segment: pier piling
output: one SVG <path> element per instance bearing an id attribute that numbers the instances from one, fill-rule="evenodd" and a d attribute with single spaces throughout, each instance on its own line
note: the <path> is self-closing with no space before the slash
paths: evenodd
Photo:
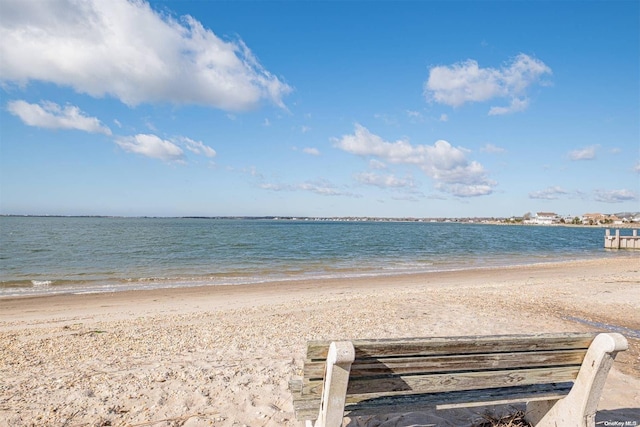
<path id="1" fill-rule="evenodd" d="M 604 247 L 607 249 L 640 249 L 640 236 L 638 236 L 638 230 L 636 229 L 633 230 L 632 235 L 621 235 L 619 229 L 616 229 L 614 235 L 612 235 L 610 229 L 606 229 L 605 236 Z"/>

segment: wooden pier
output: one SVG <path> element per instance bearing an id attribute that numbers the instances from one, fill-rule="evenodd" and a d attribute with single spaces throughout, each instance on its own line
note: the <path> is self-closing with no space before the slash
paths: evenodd
<path id="1" fill-rule="evenodd" d="M 633 228 L 633 235 L 620 235 L 620 230 L 618 229 L 615 230 L 615 235 L 611 235 L 610 229 L 606 229 L 604 247 L 607 249 L 635 249 L 640 250 L 640 236 L 638 236 L 638 230 Z"/>

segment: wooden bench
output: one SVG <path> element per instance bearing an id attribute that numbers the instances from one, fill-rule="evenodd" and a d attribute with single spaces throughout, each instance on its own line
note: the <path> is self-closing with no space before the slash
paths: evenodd
<path id="1" fill-rule="evenodd" d="M 526 418 L 535 426 L 590 427 L 595 426 L 595 414 L 606 377 L 617 352 L 628 348 L 627 340 L 618 333 L 561 333 L 553 334 L 453 337 L 309 342 L 302 378 L 289 381 L 297 420 L 305 420 L 308 427 L 341 427 L 344 416 L 368 415 L 527 402 Z"/>

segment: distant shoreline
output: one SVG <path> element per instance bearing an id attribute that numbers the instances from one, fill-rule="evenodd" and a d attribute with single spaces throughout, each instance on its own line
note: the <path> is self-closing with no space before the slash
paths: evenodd
<path id="1" fill-rule="evenodd" d="M 0 214 L 0 217 L 27 218 L 103 218 L 126 219 L 191 219 L 216 220 L 291 221 L 330 222 L 411 222 L 434 223 L 490 225 L 535 226 L 550 227 L 577 227 L 600 228 L 640 228 L 640 223 L 606 224 L 582 224 L 560 223 L 547 224 L 527 223 L 520 221 L 512 221 L 508 218 L 498 217 L 439 217 L 435 218 L 427 217 L 420 218 L 414 217 L 344 217 L 340 216 L 332 217 L 275 216 L 129 216 L 107 215 L 34 215 Z"/>

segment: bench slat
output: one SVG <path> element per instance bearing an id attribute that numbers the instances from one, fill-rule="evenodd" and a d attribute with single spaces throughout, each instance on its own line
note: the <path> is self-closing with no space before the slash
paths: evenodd
<path id="1" fill-rule="evenodd" d="M 561 333 L 557 334 L 521 335 L 449 337 L 368 340 L 352 340 L 356 354 L 356 359 L 397 356 L 408 356 L 454 354 L 467 354 L 501 352 L 534 351 L 573 349 L 587 349 L 595 337 L 594 333 Z M 326 360 L 329 345 L 331 341 L 313 341 L 308 343 L 307 350 L 307 361 Z"/>
<path id="2" fill-rule="evenodd" d="M 390 408 L 395 412 L 404 412 L 435 409 L 445 409 L 463 406 L 482 406 L 491 404 L 511 403 L 544 400 L 555 400 L 565 397 L 571 389 L 572 383 L 562 383 L 560 384 L 544 384 L 499 388 L 484 390 L 458 391 L 428 394 L 405 394 L 371 399 L 371 395 L 356 395 L 348 396 L 344 412 L 353 415 L 371 415 L 388 413 Z M 297 419 L 314 419 L 318 414 L 320 403 L 320 397 L 312 397 L 303 398 L 298 395 L 294 395 L 294 408 Z"/>
<path id="3" fill-rule="evenodd" d="M 347 390 L 347 397 L 352 394 L 363 394 L 367 393 L 372 397 L 379 397 L 410 392 L 419 393 L 430 393 L 460 390 L 482 389 L 548 383 L 558 383 L 574 381 L 581 366 L 563 366 L 561 367 L 492 371 L 468 372 L 422 375 L 403 375 L 385 378 L 364 379 L 360 378 L 350 379 Z M 303 382 L 302 396 L 320 395 L 322 391 L 322 380 L 316 381 Z"/>
<path id="4" fill-rule="evenodd" d="M 303 380 L 302 378 L 291 378 L 289 381 L 289 389 L 292 393 L 297 394 L 295 393 L 300 394 L 302 390 L 302 386 Z"/>
<path id="5" fill-rule="evenodd" d="M 422 356 L 406 358 L 386 358 L 357 360 L 351 365 L 350 381 L 359 377 L 366 376 L 395 375 L 413 373 L 432 373 L 456 371 L 472 371 L 526 368 L 545 366 L 555 366 L 580 365 L 587 350 L 580 349 L 578 350 L 571 350 L 505 353 L 479 354 L 464 355 Z M 326 361 L 312 361 L 304 364 L 304 378 L 309 381 L 323 378 Z"/>

